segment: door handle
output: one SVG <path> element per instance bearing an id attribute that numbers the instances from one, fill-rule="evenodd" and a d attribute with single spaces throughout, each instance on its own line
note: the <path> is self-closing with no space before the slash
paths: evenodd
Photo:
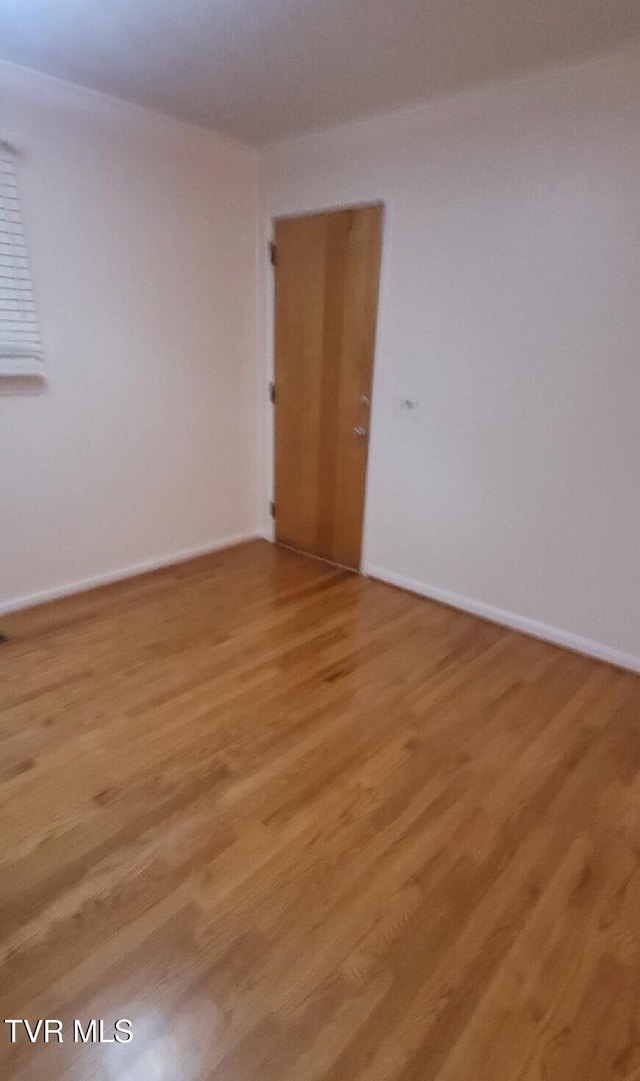
<path id="1" fill-rule="evenodd" d="M 363 438 L 368 436 L 368 429 L 362 426 L 355 426 L 353 430 L 356 435 Z"/>

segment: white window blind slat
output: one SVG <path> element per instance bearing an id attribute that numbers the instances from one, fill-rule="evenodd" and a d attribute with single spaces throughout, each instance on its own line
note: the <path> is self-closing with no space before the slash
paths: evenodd
<path id="1" fill-rule="evenodd" d="M 20 209 L 14 153 L 8 145 L 0 142 L 0 375 L 33 374 L 39 372 L 42 366 L 42 345 L 30 274 L 29 263 Z"/>

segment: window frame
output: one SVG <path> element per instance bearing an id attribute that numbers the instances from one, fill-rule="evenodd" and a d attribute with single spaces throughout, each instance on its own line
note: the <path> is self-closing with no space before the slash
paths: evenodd
<path id="1" fill-rule="evenodd" d="M 26 242 L 19 188 L 19 180 L 17 167 L 18 151 L 10 142 L 0 139 L 0 376 L 44 376 L 44 359 L 40 326 L 34 295 L 29 254 Z M 6 329 L 12 322 L 15 335 L 14 341 Z"/>

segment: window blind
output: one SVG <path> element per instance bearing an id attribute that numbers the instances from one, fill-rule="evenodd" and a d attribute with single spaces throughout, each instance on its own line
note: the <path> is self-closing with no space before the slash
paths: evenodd
<path id="1" fill-rule="evenodd" d="M 7 144 L 0 141 L 0 375 L 25 374 L 36 374 L 42 370 L 42 350 L 40 332 L 33 292 L 19 201 L 15 163 L 15 151 Z"/>

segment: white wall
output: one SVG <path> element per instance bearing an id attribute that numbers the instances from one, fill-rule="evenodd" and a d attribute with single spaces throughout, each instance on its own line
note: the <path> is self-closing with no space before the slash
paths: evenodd
<path id="1" fill-rule="evenodd" d="M 19 174 L 26 231 L 49 375 L 44 388 L 0 380 L 0 608 L 95 577 L 109 576 L 257 531 L 256 266 L 257 161 L 255 152 L 238 144 L 6 64 L 0 64 L 0 136 L 20 146 Z"/>
<path id="2" fill-rule="evenodd" d="M 631 53 L 275 145 L 263 155 L 264 223 L 274 216 L 382 198 L 387 204 L 366 524 L 366 568 L 377 574 L 631 666 L 640 665 L 640 53 Z M 403 396 L 420 400 L 413 420 L 402 417 L 397 401 Z M 271 341 L 270 303 L 265 289 L 264 325 Z"/>

